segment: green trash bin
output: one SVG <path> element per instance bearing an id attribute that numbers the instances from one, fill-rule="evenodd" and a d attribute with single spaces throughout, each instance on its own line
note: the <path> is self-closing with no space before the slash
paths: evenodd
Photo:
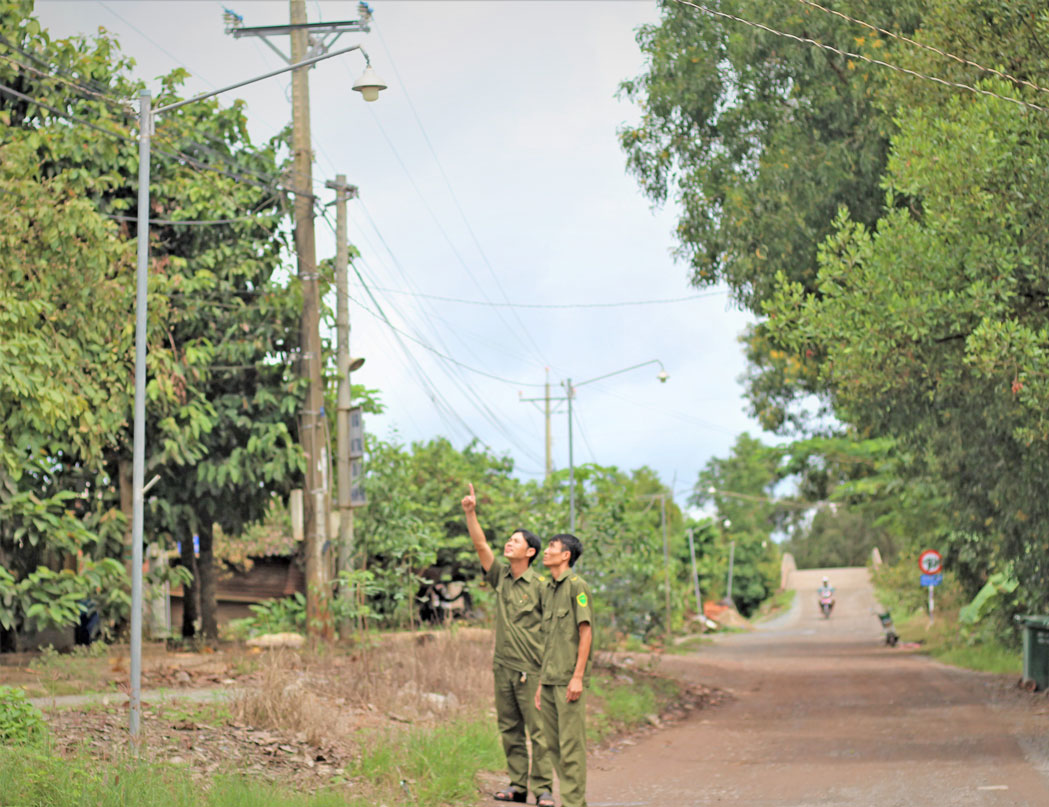
<path id="1" fill-rule="evenodd" d="M 1016 615 L 1015 619 L 1023 628 L 1023 683 L 1029 686 L 1033 683 L 1037 690 L 1049 690 L 1049 616 Z"/>

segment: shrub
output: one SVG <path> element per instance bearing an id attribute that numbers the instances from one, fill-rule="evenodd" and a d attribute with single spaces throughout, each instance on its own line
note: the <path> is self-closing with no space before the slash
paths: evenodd
<path id="1" fill-rule="evenodd" d="M 34 743 L 40 740 L 46 731 L 46 725 L 40 711 L 30 703 L 21 689 L 8 686 L 0 686 L 0 743 Z"/>

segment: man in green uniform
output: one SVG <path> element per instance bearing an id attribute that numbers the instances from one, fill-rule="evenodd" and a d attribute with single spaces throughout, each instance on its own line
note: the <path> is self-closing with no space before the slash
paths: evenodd
<path id="1" fill-rule="evenodd" d="M 571 570 L 582 552 L 581 542 L 572 534 L 559 534 L 550 539 L 543 555 L 543 562 L 552 577 L 543 598 L 544 648 L 540 687 L 535 697 L 535 704 L 542 714 L 544 736 L 559 779 L 562 807 L 586 807 L 586 743 L 584 687 L 589 683 L 589 664 L 592 641 L 592 605 L 589 586 Z"/>
<path id="2" fill-rule="evenodd" d="M 496 712 L 510 778 L 510 788 L 493 794 L 497 801 L 525 802 L 529 788 L 535 795 L 538 806 L 554 807 L 552 796 L 552 766 L 543 738 L 540 718 L 534 703 L 538 686 L 542 652 L 542 596 L 547 580 L 530 567 L 541 547 L 539 539 L 527 530 L 516 530 L 505 543 L 502 558 L 496 558 L 478 521 L 474 488 L 470 483 L 469 494 L 461 501 L 469 533 L 488 582 L 495 593 L 496 609 L 496 634 L 493 664 Z M 532 756 L 530 769 L 526 735 L 531 741 Z"/>

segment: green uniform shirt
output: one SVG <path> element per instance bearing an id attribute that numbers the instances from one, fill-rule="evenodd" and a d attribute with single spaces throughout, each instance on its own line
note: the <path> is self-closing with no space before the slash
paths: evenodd
<path id="1" fill-rule="evenodd" d="M 558 580 L 551 580 L 547 586 L 543 602 L 543 616 L 544 649 L 541 676 L 541 684 L 565 686 L 570 682 L 576 667 L 579 645 L 579 624 L 586 622 L 593 625 L 593 606 L 588 585 L 570 569 Z M 588 656 L 584 676 L 584 684 L 589 680 L 590 660 Z"/>
<path id="2" fill-rule="evenodd" d="M 496 597 L 496 637 L 493 663 L 515 671 L 534 674 L 539 672 L 541 667 L 543 646 L 541 634 L 542 626 L 542 611 L 541 593 L 548 579 L 533 570 L 530 565 L 516 580 L 512 574 L 508 561 L 497 556 L 485 574 L 485 579 L 491 585 Z"/>

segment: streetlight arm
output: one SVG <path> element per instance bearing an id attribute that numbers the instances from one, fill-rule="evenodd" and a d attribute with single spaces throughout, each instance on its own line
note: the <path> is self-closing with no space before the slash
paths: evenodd
<path id="1" fill-rule="evenodd" d="M 613 376 L 637 369 L 654 363 L 659 365 L 665 372 L 665 368 L 660 360 L 654 359 L 625 368 L 590 379 L 582 382 L 577 382 L 571 386 L 576 387 L 595 382 Z"/>
<path id="2" fill-rule="evenodd" d="M 307 67 L 327 59 L 342 55 L 355 50 L 360 50 L 366 61 L 366 65 L 370 66 L 370 59 L 368 55 L 360 45 L 355 45 L 298 62 L 265 74 L 233 84 L 226 86 L 222 88 L 154 109 L 152 114 L 155 115 L 176 109 L 189 104 L 215 96 L 228 91 L 300 68 Z"/>

